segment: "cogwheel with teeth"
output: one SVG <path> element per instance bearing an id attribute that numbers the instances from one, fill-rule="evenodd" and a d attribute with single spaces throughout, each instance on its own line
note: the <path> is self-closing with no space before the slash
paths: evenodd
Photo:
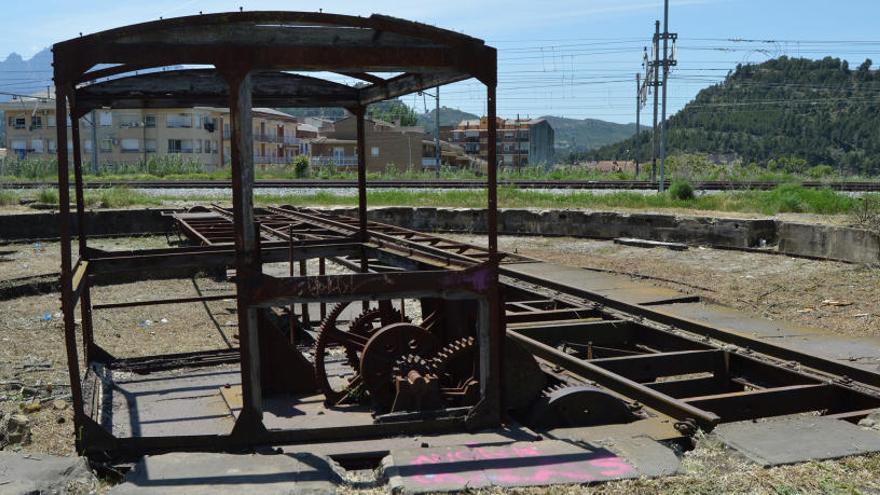
<path id="1" fill-rule="evenodd" d="M 435 369 L 432 362 L 416 354 L 408 354 L 396 360 L 393 369 L 394 376 L 404 376 L 413 370 L 424 376 L 435 374 Z"/>
<path id="2" fill-rule="evenodd" d="M 441 387 L 446 391 L 445 395 L 456 395 L 455 391 L 463 391 L 478 382 L 477 378 L 475 357 L 476 341 L 475 337 L 466 337 L 451 341 L 441 348 L 430 360 L 435 372 L 440 379 Z"/>
<path id="3" fill-rule="evenodd" d="M 380 308 L 372 308 L 363 312 L 352 320 L 349 326 L 349 332 L 367 338 L 371 337 L 377 330 L 386 325 L 394 323 L 407 322 L 412 321 L 408 318 L 403 316 L 399 309 L 393 308 L 384 311 Z M 360 355 L 352 348 L 346 347 L 345 352 L 349 365 L 356 369 L 360 367 Z"/>

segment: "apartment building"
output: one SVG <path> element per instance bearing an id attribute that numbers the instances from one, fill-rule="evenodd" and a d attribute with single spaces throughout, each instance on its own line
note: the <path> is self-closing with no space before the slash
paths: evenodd
<path id="1" fill-rule="evenodd" d="M 554 154 L 554 131 L 546 119 L 507 119 L 497 118 L 496 123 L 496 151 L 499 165 L 517 167 L 552 162 Z M 451 142 L 462 147 L 470 155 L 477 156 L 484 161 L 488 159 L 488 118 L 484 118 L 463 121 L 451 131 Z"/>
<path id="2" fill-rule="evenodd" d="M 424 129 L 420 127 L 401 127 L 385 122 L 365 119 L 366 167 L 368 171 L 381 172 L 392 166 L 400 170 L 436 167 L 435 143 L 425 135 Z M 332 165 L 342 167 L 353 167 L 357 165 L 356 119 L 351 116 L 334 123 L 332 128 L 325 127 L 318 138 L 308 140 L 303 149 L 310 155 L 310 163 L 314 165 Z M 445 164 L 459 166 L 469 166 L 471 161 L 462 148 L 445 142 L 441 142 L 441 161 Z"/>
<path id="3" fill-rule="evenodd" d="M 188 161 L 196 162 L 208 168 L 219 167 L 230 162 L 229 123 L 229 112 L 225 109 L 203 107 L 184 109 L 111 110 L 97 110 L 79 120 L 83 164 L 90 164 L 96 159 L 98 164 L 111 168 L 115 165 L 141 163 L 153 157 L 165 155 L 178 155 Z M 4 111 L 7 127 L 6 145 L 10 158 L 52 159 L 57 151 L 54 101 L 46 98 L 24 98 L 1 104 L 0 109 Z M 253 113 L 255 164 L 273 164 L 288 163 L 299 153 L 300 140 L 297 136 L 297 120 L 282 112 L 266 108 L 254 108 Z M 72 151 L 72 138 L 68 132 L 68 149 Z"/>

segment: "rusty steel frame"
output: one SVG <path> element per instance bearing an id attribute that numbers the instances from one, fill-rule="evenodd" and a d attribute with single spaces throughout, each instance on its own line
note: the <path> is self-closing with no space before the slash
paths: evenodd
<path id="1" fill-rule="evenodd" d="M 443 29 L 384 16 L 359 17 L 304 12 L 243 12 L 183 17 L 123 27 L 57 43 L 53 47 L 58 142 L 68 142 L 65 123 L 69 107 L 74 141 L 73 157 L 80 260 L 73 262 L 71 244 L 69 157 L 66 145 L 58 150 L 60 215 L 62 307 L 78 452 L 123 451 L 132 454 L 161 450 L 200 449 L 230 449 L 272 443 L 368 438 L 403 432 L 436 432 L 465 426 L 463 417 L 304 431 L 267 431 L 262 421 L 259 344 L 256 330 L 258 305 L 268 302 L 337 301 L 340 297 L 383 298 L 389 293 L 388 276 L 396 282 L 395 297 L 417 294 L 439 297 L 465 297 L 480 300 L 481 377 L 482 399 L 466 418 L 470 427 L 500 424 L 502 413 L 501 371 L 504 330 L 498 291 L 496 149 L 490 145 L 488 173 L 488 256 L 477 266 L 463 270 L 455 266 L 439 273 L 402 272 L 394 274 L 271 278 L 260 273 L 263 260 L 289 255 L 290 247 L 264 241 L 253 207 L 254 174 L 251 111 L 254 103 L 276 106 L 344 106 L 356 116 L 358 135 L 358 230 L 348 239 L 290 241 L 301 260 L 327 250 L 337 252 L 359 251 L 352 243 L 368 243 L 364 119 L 367 104 L 474 77 L 486 86 L 490 141 L 495 135 L 496 50 L 480 40 Z M 202 266 L 232 262 L 235 270 L 243 407 L 229 436 L 115 438 L 99 426 L 86 410 L 96 391 L 90 385 L 84 395 L 74 313 L 77 306 L 81 309 L 83 356 L 86 363 L 114 360 L 94 342 L 88 279 L 94 274 L 155 269 L 161 266 Z M 86 112 L 99 107 L 121 108 L 184 107 L 225 102 L 230 110 L 234 249 L 176 249 L 118 254 L 101 252 L 87 245 L 78 121 Z M 283 71 L 329 71 L 350 74 L 369 83 L 356 88 L 291 74 Z M 211 70 L 187 70 L 119 76 L 141 70 L 185 64 L 214 66 Z M 361 271 L 367 272 L 367 255 L 361 246 Z M 402 72 L 386 80 L 371 72 Z M 372 290 L 358 292 L 355 282 Z"/>
<path id="2" fill-rule="evenodd" d="M 880 404 L 880 375 L 683 318 L 644 304 L 632 304 L 513 271 L 511 265 L 535 261 L 497 251 L 497 184 L 495 146 L 489 146 L 487 249 L 367 220 L 364 126 L 365 107 L 371 102 L 474 76 L 487 86 L 488 142 L 495 142 L 496 51 L 475 39 L 448 31 L 381 16 L 361 18 L 323 14 L 260 12 L 186 17 L 116 29 L 54 45 L 57 113 L 63 123 L 69 105 L 73 121 L 97 106 L 129 108 L 162 105 L 188 106 L 229 99 L 232 135 L 233 203 L 231 211 L 215 206 L 204 215 L 173 215 L 181 232 L 201 246 L 108 253 L 87 245 L 78 125 L 73 126 L 73 164 L 80 259 L 73 263 L 71 244 L 69 157 L 66 146 L 58 148 L 59 167 L 62 305 L 78 450 L 93 454 L 110 453 L 127 456 L 171 450 L 233 450 L 264 444 L 331 442 L 412 433 L 438 433 L 501 423 L 503 407 L 501 376 L 504 339 L 516 341 L 546 364 L 597 383 L 617 395 L 684 424 L 710 429 L 720 422 L 813 411 L 853 421 Z M 257 308 L 297 303 L 386 299 L 423 296 L 479 300 L 482 401 L 465 416 L 451 410 L 437 417 L 349 427 L 272 431 L 263 426 L 259 344 L 256 330 Z M 240 338 L 240 349 L 115 360 L 94 341 L 91 311 L 138 305 L 208 301 L 209 297 L 91 305 L 90 276 L 173 268 L 234 266 Z M 286 106 L 339 104 L 356 116 L 358 143 L 358 206 L 355 218 L 292 207 L 254 209 L 250 113 L 254 102 Z M 109 368 L 146 371 L 240 362 L 244 406 L 230 434 L 116 438 L 94 421 L 100 380 L 91 365 L 82 377 L 74 314 L 78 305 L 81 311 L 84 362 L 109 364 Z M 346 265 L 354 274 L 305 276 L 272 277 L 262 273 L 262 263 L 303 261 L 314 258 Z M 350 74 L 369 83 L 356 90 L 278 71 L 325 70 Z M 153 67 L 178 64 L 208 64 L 215 70 L 186 70 L 119 78 L 88 84 L 83 82 Z M 318 24 L 328 31 L 312 30 L 307 37 L 293 36 L 296 26 Z M 276 29 L 278 47 L 266 50 L 264 29 Z M 401 71 L 403 75 L 384 80 L 370 72 Z M 58 125 L 58 142 L 66 142 L 68 129 Z M 805 370 L 782 366 L 784 360 L 798 361 Z M 120 65 L 93 70 L 101 62 Z M 561 339 L 574 353 L 557 348 Z M 178 89 L 161 93 L 162 83 Z M 723 344 L 742 347 L 729 352 Z"/>
<path id="3" fill-rule="evenodd" d="M 599 384 L 631 400 L 635 400 L 663 415 L 707 429 L 721 422 L 819 410 L 831 416 L 852 420 L 864 416 L 871 406 L 880 405 L 880 393 L 844 383 L 829 384 L 828 368 L 817 361 L 818 370 L 808 372 L 781 366 L 773 360 L 788 356 L 769 347 L 760 358 L 750 350 L 729 351 L 722 346 L 731 342 L 750 343 L 750 339 L 727 338 L 729 333 L 718 329 L 713 334 L 721 343 L 710 343 L 704 340 L 706 335 L 689 326 L 686 320 L 670 320 L 668 315 L 652 308 L 653 303 L 630 304 L 605 298 L 591 292 L 572 289 L 540 277 L 529 278 L 513 271 L 515 267 L 504 266 L 500 285 L 505 292 L 505 320 L 508 338 L 518 342 L 544 361 Z M 395 226 L 369 221 L 367 227 L 373 234 L 374 252 L 392 256 L 388 263 L 397 264 L 420 259 L 422 263 L 439 267 L 451 265 L 477 266 L 480 258 L 464 254 L 483 248 Z M 303 208 L 282 207 L 265 209 L 279 222 L 284 218 L 293 224 L 323 229 L 343 237 L 358 230 L 357 220 L 351 217 Z M 563 339 L 571 346 L 589 347 L 612 355 L 576 357 L 549 344 Z M 508 263 L 527 263 L 537 261 L 510 255 Z M 638 340 L 634 347 L 623 349 L 619 341 Z M 667 323 L 687 332 L 677 333 L 663 326 Z M 185 221 L 185 214 L 180 214 L 177 221 Z M 675 379 L 656 379 L 678 375 Z"/>

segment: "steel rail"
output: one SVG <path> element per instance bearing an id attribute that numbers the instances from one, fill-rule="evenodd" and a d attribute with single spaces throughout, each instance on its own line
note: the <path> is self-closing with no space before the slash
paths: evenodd
<path id="1" fill-rule="evenodd" d="M 498 186 L 525 189 L 561 189 L 584 190 L 596 189 L 621 190 L 656 190 L 659 183 L 652 181 L 625 180 L 542 180 L 509 179 L 498 181 Z M 83 187 L 91 189 L 122 187 L 141 189 L 200 189 L 231 188 L 231 182 L 223 180 L 96 180 L 84 183 Z M 370 189 L 484 189 L 487 185 L 483 179 L 452 179 L 448 180 L 376 180 L 369 183 Z M 352 180 L 276 179 L 255 180 L 254 187 L 258 189 L 276 188 L 295 189 L 310 189 L 357 188 L 357 182 Z M 784 183 L 773 181 L 746 181 L 740 182 L 718 181 L 696 181 L 693 185 L 695 189 L 710 191 L 741 190 L 770 190 Z M 803 187 L 813 189 L 828 189 L 847 192 L 880 192 L 880 181 L 810 181 L 797 182 Z M 0 189 L 36 189 L 58 187 L 56 182 L 13 181 L 0 183 Z"/>

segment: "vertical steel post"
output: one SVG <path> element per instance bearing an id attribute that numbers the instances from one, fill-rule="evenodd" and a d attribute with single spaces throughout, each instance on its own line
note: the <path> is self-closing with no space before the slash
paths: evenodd
<path id="1" fill-rule="evenodd" d="M 659 86 L 659 67 L 660 63 L 659 54 L 660 20 L 655 21 L 655 32 L 653 40 L 654 59 L 653 66 L 654 69 L 652 86 L 653 90 L 653 121 L 652 144 L 652 165 L 651 180 L 656 182 L 657 176 L 658 137 L 658 124 Z"/>
<path id="2" fill-rule="evenodd" d="M 442 156 L 439 133 L 440 131 L 440 99 L 439 92 L 440 88 L 438 85 L 435 90 L 435 140 L 436 170 L 436 178 L 440 179 L 440 168 Z"/>
<path id="3" fill-rule="evenodd" d="M 71 134 L 75 181 L 76 214 L 78 229 L 78 246 L 79 258 L 87 261 L 87 224 L 84 209 L 84 193 L 82 163 L 79 122 L 81 116 L 75 105 L 75 99 L 71 98 Z M 84 352 L 84 361 L 89 362 L 95 357 L 92 312 L 90 296 L 90 281 L 86 275 L 80 295 L 80 308 L 82 324 L 82 341 Z M 66 148 L 67 142 L 62 144 Z"/>
<path id="4" fill-rule="evenodd" d="M 296 343 L 296 324 L 295 305 L 291 303 L 288 307 L 289 315 L 289 340 L 290 344 L 295 345 Z M 293 224 L 288 224 L 288 239 L 289 261 L 289 276 L 293 277 L 295 273 L 294 270 L 293 231 Z"/>
<path id="5" fill-rule="evenodd" d="M 363 242 L 367 241 L 367 204 L 366 181 L 366 165 L 365 142 L 365 108 L 359 107 L 355 109 L 356 123 L 356 137 L 357 141 L 356 146 L 357 151 L 358 191 L 358 209 L 360 234 Z"/>
<path id="6" fill-rule="evenodd" d="M 488 242 L 491 277 L 489 281 L 488 302 L 489 368 L 488 384 L 487 389 L 492 422 L 500 422 L 503 409 L 503 368 L 505 332 L 498 280 L 498 268 L 499 262 L 497 238 L 498 230 L 497 208 L 497 154 L 496 89 L 497 81 L 494 77 L 491 85 L 487 85 L 487 112 L 488 168 L 487 172 L 488 188 Z"/>
<path id="7" fill-rule="evenodd" d="M 362 242 L 367 242 L 368 238 L 367 223 L 367 203 L 366 180 L 365 127 L 365 107 L 358 107 L 356 110 L 356 133 L 357 141 L 356 146 L 357 150 L 358 170 L 358 207 L 359 233 Z M 368 261 L 365 249 L 362 246 L 361 251 L 360 268 L 362 273 L 367 273 L 369 270 Z M 365 311 L 369 309 L 369 301 L 362 301 L 362 309 Z"/>
<path id="8" fill-rule="evenodd" d="M 318 268 L 318 274 L 322 276 L 325 275 L 326 267 L 325 257 L 319 257 Z M 321 302 L 319 306 L 320 316 L 321 321 L 325 320 L 326 314 L 326 302 Z"/>
<path id="9" fill-rule="evenodd" d="M 249 305 L 247 299 L 253 289 L 262 267 L 259 262 L 258 243 L 253 207 L 254 166 L 252 117 L 252 80 L 249 72 L 233 71 L 226 75 L 230 98 L 231 151 L 233 219 L 236 253 L 236 284 L 241 365 L 243 408 L 232 433 L 247 436 L 265 431 L 262 421 L 262 398 L 257 310 Z"/>
<path id="10" fill-rule="evenodd" d="M 641 97 L 641 85 L 640 74 L 636 73 L 636 126 L 634 150 L 635 172 L 635 178 L 638 179 L 640 171 L 639 158 L 640 145 L 639 141 L 640 133 L 640 119 Z"/>
<path id="11" fill-rule="evenodd" d="M 661 127 L 662 137 L 660 143 L 660 168 L 659 191 L 663 192 L 665 188 L 664 179 L 665 181 L 665 168 L 667 135 L 667 121 L 666 117 L 667 101 L 667 87 L 669 70 L 668 49 L 668 45 L 669 33 L 668 28 L 669 6 L 669 0 L 664 0 L 664 21 L 663 44 L 663 71 L 662 94 L 662 110 Z"/>
<path id="12" fill-rule="evenodd" d="M 72 284 L 72 257 L 71 242 L 69 166 L 67 144 L 67 90 L 56 69 L 54 79 L 56 83 L 56 124 L 57 142 L 64 144 L 57 147 L 59 200 L 59 226 L 61 261 L 61 301 L 64 324 L 64 333 L 65 345 L 68 358 L 68 369 L 74 413 L 74 423 L 76 432 L 83 426 L 85 418 L 75 328 L 73 289 Z M 76 435 L 76 450 L 81 451 L 80 436 Z"/>
<path id="13" fill-rule="evenodd" d="M 487 230 L 488 236 L 489 259 L 497 263 L 497 139 L 496 106 L 496 84 L 487 85 L 487 160 L 488 206 L 487 216 L 488 220 Z"/>
<path id="14" fill-rule="evenodd" d="M 301 304 L 301 313 L 302 323 L 304 327 L 310 327 L 310 321 L 308 303 L 306 302 Z M 299 261 L 299 275 L 303 277 L 307 276 L 307 260 L 304 259 Z"/>
<path id="15" fill-rule="evenodd" d="M 91 170 L 93 175 L 97 175 L 98 167 L 98 155 L 97 132 L 97 112 L 93 109 L 91 112 L 91 129 L 92 151 L 92 157 Z M 74 123 L 72 117 L 72 126 L 78 126 L 78 122 Z"/>

